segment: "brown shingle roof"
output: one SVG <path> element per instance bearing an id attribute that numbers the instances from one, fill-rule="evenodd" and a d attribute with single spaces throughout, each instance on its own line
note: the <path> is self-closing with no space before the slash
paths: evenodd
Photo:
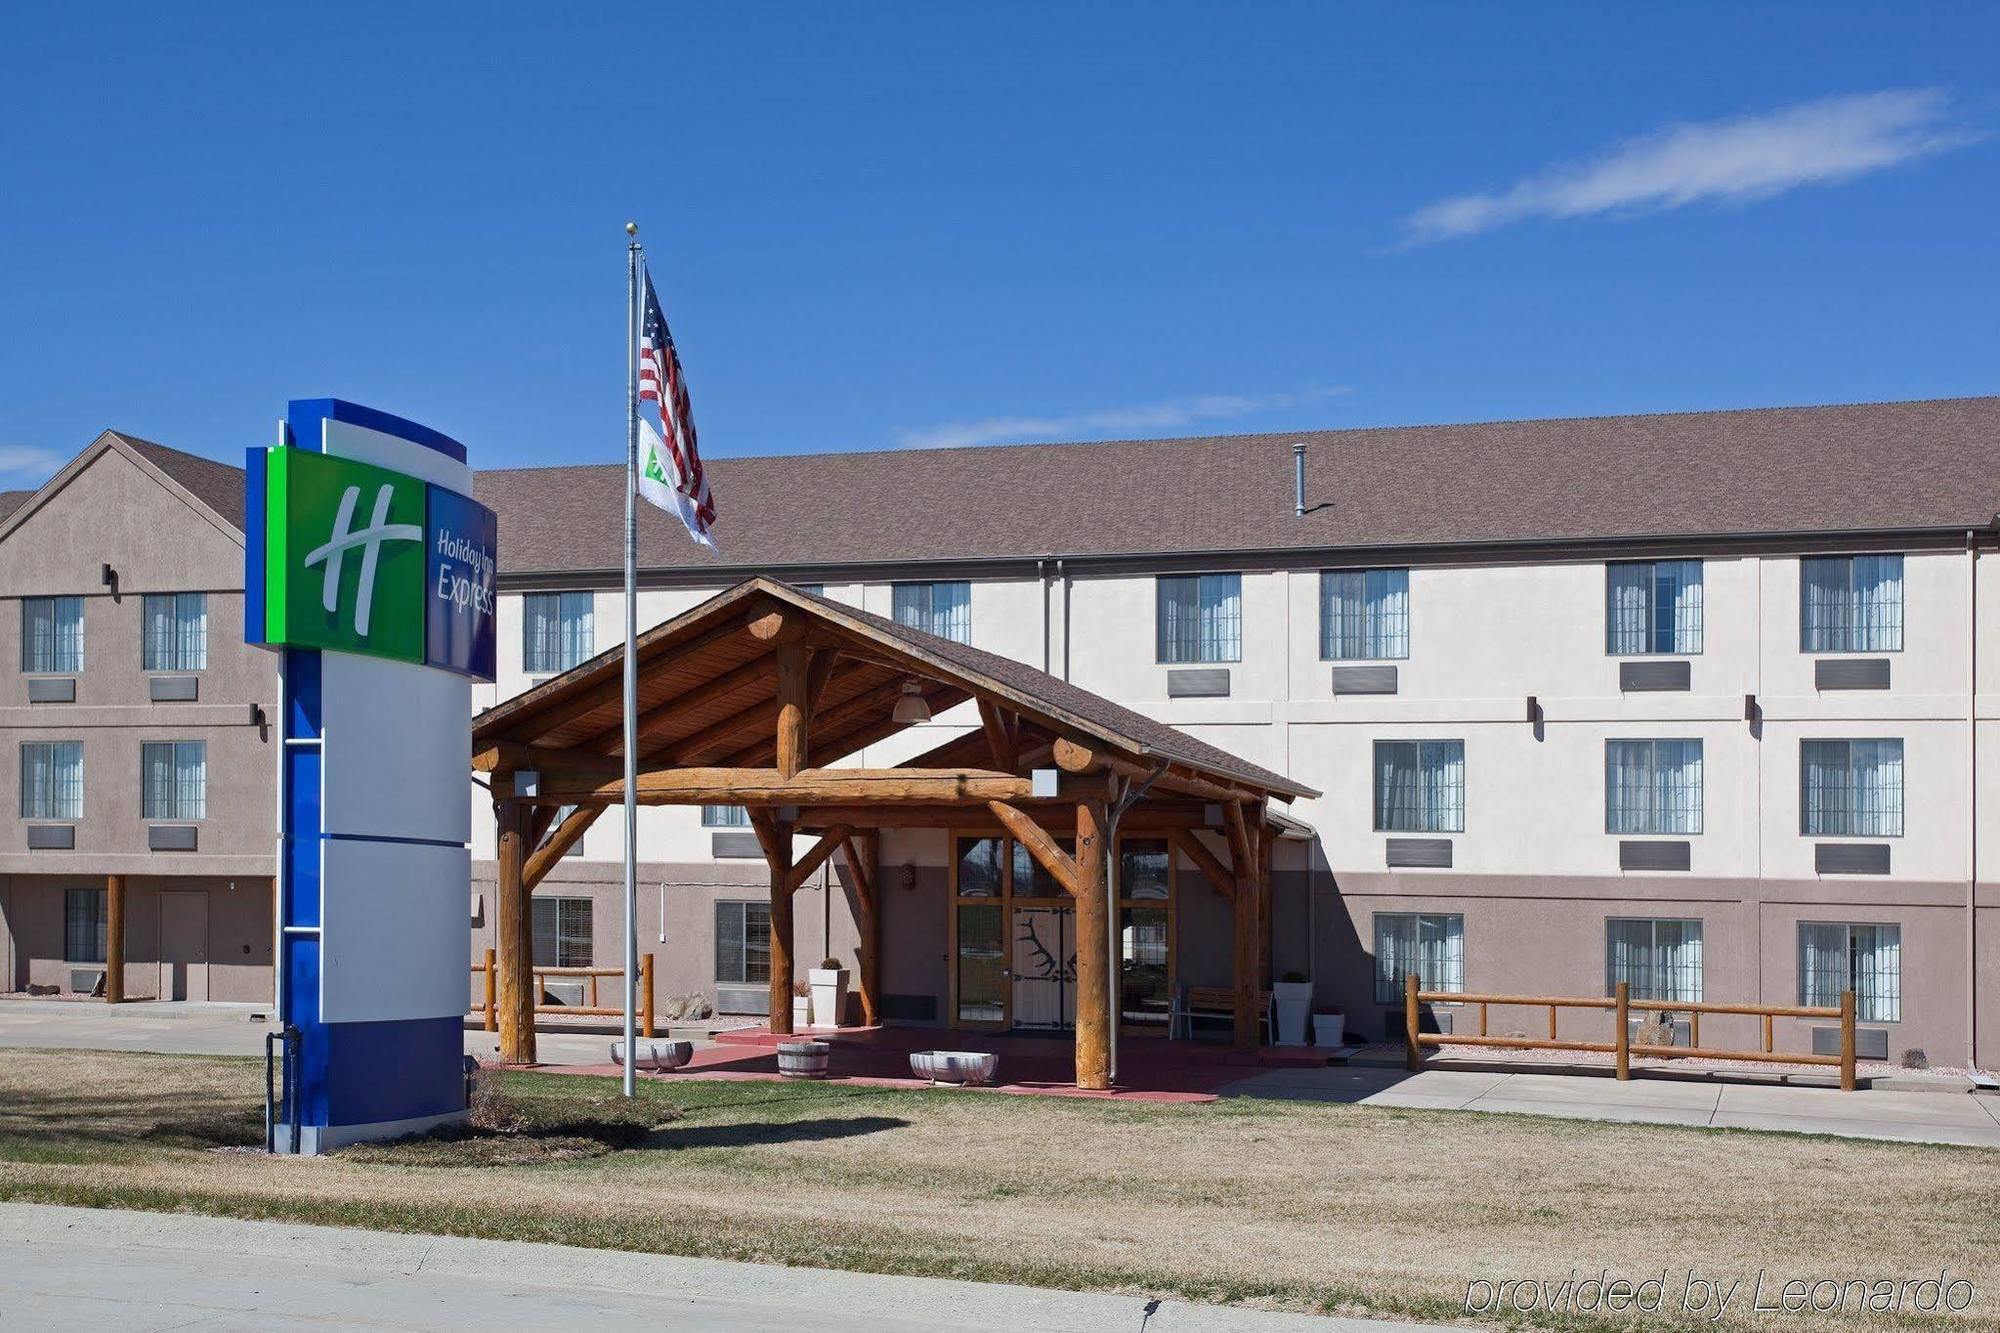
<path id="1" fill-rule="evenodd" d="M 708 468 L 719 508 L 720 560 L 692 545 L 669 515 L 641 505 L 640 561 L 650 569 L 765 568 L 858 562 L 1236 551 L 1973 526 L 1986 528 L 2000 506 L 2000 396 L 1930 401 L 1072 444 L 713 459 Z M 479 472 L 476 496 L 499 514 L 505 566 L 510 572 L 612 569 L 620 564 L 623 468 L 615 464 Z M 1294 517 L 1291 445 L 1307 444 L 1309 514 Z"/>
<path id="2" fill-rule="evenodd" d="M 245 475 L 243 469 L 119 432 L 113 433 L 241 532 L 245 523 Z"/>

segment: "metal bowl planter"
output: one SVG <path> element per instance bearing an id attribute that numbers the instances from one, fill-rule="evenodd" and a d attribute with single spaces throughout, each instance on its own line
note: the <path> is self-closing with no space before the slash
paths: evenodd
<path id="1" fill-rule="evenodd" d="M 778 1073 L 786 1078 L 821 1079 L 827 1077 L 830 1047 L 826 1042 L 810 1040 L 779 1042 L 777 1049 Z"/>
<path id="2" fill-rule="evenodd" d="M 634 1065 L 635 1070 L 666 1072 L 685 1066 L 691 1059 L 693 1052 L 692 1041 L 651 1042 L 635 1044 L 636 1058 Z M 610 1048 L 613 1065 L 624 1065 L 624 1042 L 614 1040 Z"/>
<path id="3" fill-rule="evenodd" d="M 976 1086 L 991 1084 L 997 1069 L 997 1053 L 933 1050 L 911 1052 L 910 1063 L 913 1075 L 935 1084 L 942 1083 Z"/>

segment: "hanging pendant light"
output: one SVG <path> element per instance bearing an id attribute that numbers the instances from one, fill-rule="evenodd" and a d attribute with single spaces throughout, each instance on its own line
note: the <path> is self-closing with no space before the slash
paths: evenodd
<path id="1" fill-rule="evenodd" d="M 914 680 L 905 680 L 893 710 L 893 720 L 899 724 L 910 725 L 930 722 L 932 718 L 931 709 L 923 695 L 921 686 Z"/>

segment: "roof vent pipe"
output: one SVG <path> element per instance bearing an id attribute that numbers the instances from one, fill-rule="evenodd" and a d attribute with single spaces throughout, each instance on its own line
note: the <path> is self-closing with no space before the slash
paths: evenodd
<path id="1" fill-rule="evenodd" d="M 1295 442 L 1292 447 L 1293 452 L 1295 491 L 1295 516 L 1302 517 L 1306 514 L 1305 452 L 1307 448 L 1303 442 Z"/>

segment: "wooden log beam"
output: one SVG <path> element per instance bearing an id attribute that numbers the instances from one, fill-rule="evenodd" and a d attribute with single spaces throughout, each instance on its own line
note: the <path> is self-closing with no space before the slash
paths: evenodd
<path id="1" fill-rule="evenodd" d="M 844 856 L 851 871 L 853 892 L 851 906 L 854 910 L 859 937 L 857 983 L 865 1026 L 878 1026 L 880 1022 L 879 1001 L 881 904 L 876 889 L 876 863 L 880 836 L 872 832 L 856 835 L 844 833 L 842 843 Z"/>
<path id="2" fill-rule="evenodd" d="M 805 766 L 808 752 L 809 682 L 809 651 L 801 640 L 781 643 L 776 652 L 776 697 L 777 705 L 775 747 L 776 768 L 781 778 L 792 781 Z"/>
<path id="3" fill-rule="evenodd" d="M 1107 813 L 1103 802 L 1080 802 L 1076 808 L 1075 903 L 1077 1007 L 1075 1030 L 1075 1068 L 1079 1088 L 1101 1091 L 1110 1087 L 1110 1038 L 1113 1015 L 1113 986 L 1108 957 L 1112 925 L 1106 896 L 1104 835 Z"/>
<path id="4" fill-rule="evenodd" d="M 1232 855 L 1232 863 L 1236 877 L 1241 879 L 1251 871 L 1255 857 L 1254 845 L 1250 839 L 1250 827 L 1241 803 L 1231 802 L 1224 806 L 1225 824 Z"/>
<path id="5" fill-rule="evenodd" d="M 749 621 L 748 630 L 753 639 L 770 644 L 798 641 L 804 637 L 809 627 L 808 617 L 791 607 L 780 607 L 755 616 Z"/>
<path id="6" fill-rule="evenodd" d="M 828 738 L 860 719 L 863 725 L 881 712 L 882 699 L 872 692 L 865 690 L 860 694 L 824 708 L 817 706 L 809 713 L 810 726 L 819 750 L 830 758 L 842 757 L 828 746 Z M 773 765 L 776 760 L 775 734 L 770 723 L 776 719 L 778 703 L 774 697 L 757 715 L 757 725 L 735 733 L 749 742 L 722 754 L 722 765 L 750 767 Z M 861 672 L 872 669 L 862 663 L 838 673 L 837 683 L 844 685 Z"/>
<path id="7" fill-rule="evenodd" d="M 498 985 L 499 1058 L 505 1064 L 533 1064 L 536 1058 L 536 1036 L 534 1027 L 535 987 L 532 971 L 532 930 L 531 891 L 525 883 L 527 808 L 514 799 L 511 773 L 496 774 L 493 783 L 498 831 L 495 901 L 496 937 L 500 966 Z"/>
<path id="8" fill-rule="evenodd" d="M 106 879 L 106 959 L 104 997 L 107 1004 L 121 1004 L 125 998 L 126 925 L 126 876 L 112 873 Z"/>
<path id="9" fill-rule="evenodd" d="M 1009 726 L 1008 717 L 990 700 L 980 699 L 977 704 L 986 741 L 995 768 L 1010 772 L 1016 771 L 1018 761 L 1016 739 L 1017 733 Z"/>
<path id="10" fill-rule="evenodd" d="M 1031 817 L 1021 810 L 1000 800 L 991 800 L 986 803 L 988 809 L 996 819 L 1072 897 L 1081 898 L 1084 882 L 1080 859 L 1082 854 L 1081 843 L 1076 858 L 1064 852 L 1054 839 Z"/>
<path id="11" fill-rule="evenodd" d="M 904 804 L 842 805 L 811 803 L 799 806 L 799 818 L 802 828 L 823 829 L 838 824 L 857 830 L 890 828 L 955 829 L 980 833 L 1005 833 L 1005 829 L 984 806 L 935 802 Z M 1171 803 L 1158 806 L 1149 801 L 1136 806 L 1119 819 L 1122 833 L 1159 833 L 1202 828 L 1205 808 L 1202 803 Z M 1064 803 L 1041 803 L 1034 807 L 1038 821 L 1052 833 L 1065 835 L 1073 829 L 1072 808 Z"/>
<path id="12" fill-rule="evenodd" d="M 527 857 L 523 871 L 524 887 L 531 893 L 547 876 L 605 810 L 606 805 L 577 805 Z M 536 810 L 538 815 L 545 809 L 554 814 L 556 807 L 541 807 Z"/>
<path id="13" fill-rule="evenodd" d="M 622 773 L 622 761 L 597 750 L 533 745 L 512 742 L 495 742 L 472 755 L 472 769 L 484 772 L 513 771 L 534 771 L 545 777 L 571 777 Z"/>
<path id="14" fill-rule="evenodd" d="M 933 803 L 979 805 L 990 800 L 1033 800 L 1032 779 L 981 769 L 950 770 L 835 768 L 805 769 L 788 778 L 777 768 L 688 768 L 641 773 L 636 786 L 637 799 L 644 804 L 814 805 Z M 545 804 L 603 804 L 623 801 L 623 780 L 591 785 L 546 789 L 528 800 Z M 1074 800 L 1079 792 L 1071 787 L 1063 795 Z M 1081 793 L 1094 794 L 1086 784 Z"/>
<path id="15" fill-rule="evenodd" d="M 787 873 L 786 892 L 795 893 L 815 871 L 830 858 L 848 837 L 849 830 L 843 827 L 836 827 L 827 830 L 808 851 L 806 855 L 795 862 Z"/>
<path id="16" fill-rule="evenodd" d="M 1234 899 L 1235 875 L 1201 841 L 1193 829 L 1174 829 L 1169 831 L 1168 839 L 1171 846 L 1193 864 L 1213 890 L 1227 899 Z"/>
<path id="17" fill-rule="evenodd" d="M 838 648 L 831 646 L 814 646 L 807 687 L 807 706 L 809 721 L 815 716 L 841 658 Z"/>

